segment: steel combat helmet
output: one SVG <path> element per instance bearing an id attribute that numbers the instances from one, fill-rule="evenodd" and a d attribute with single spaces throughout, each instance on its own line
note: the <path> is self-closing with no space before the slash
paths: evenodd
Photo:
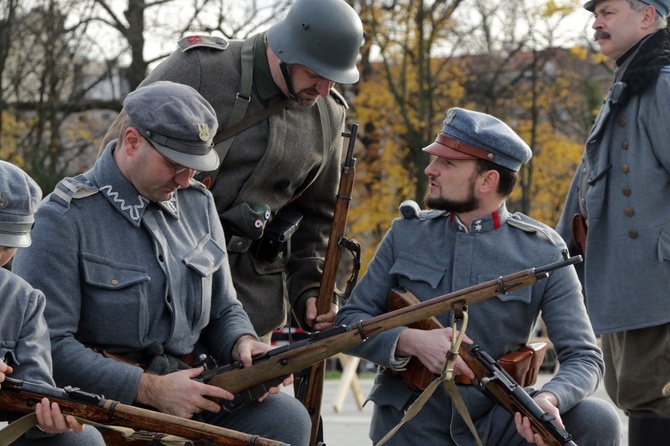
<path id="1" fill-rule="evenodd" d="M 275 55 L 285 64 L 298 64 L 306 66 L 324 78 L 340 84 L 351 84 L 359 81 L 359 73 L 356 67 L 356 61 L 364 36 L 362 22 L 352 7 L 343 0 L 297 0 L 290 9 L 286 17 L 267 31 L 267 41 Z"/>

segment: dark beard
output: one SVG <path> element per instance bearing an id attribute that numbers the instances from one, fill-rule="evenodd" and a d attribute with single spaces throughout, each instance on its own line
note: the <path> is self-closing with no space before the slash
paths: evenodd
<path id="1" fill-rule="evenodd" d="M 461 201 L 456 201 L 441 197 L 437 198 L 432 198 L 428 196 L 425 197 L 424 202 L 427 207 L 431 209 L 445 211 L 453 213 L 467 213 L 476 210 L 480 204 L 480 200 L 472 195 L 466 199 Z"/>

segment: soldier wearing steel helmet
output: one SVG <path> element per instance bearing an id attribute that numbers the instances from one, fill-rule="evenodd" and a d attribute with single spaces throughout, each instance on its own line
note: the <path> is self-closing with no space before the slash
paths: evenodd
<path id="1" fill-rule="evenodd" d="M 223 162 L 215 175 L 206 175 L 201 179 L 211 188 L 226 235 L 232 273 L 239 298 L 259 335 L 269 338 L 272 330 L 284 324 L 288 302 L 301 325 L 318 331 L 332 325 L 336 309 L 335 304 L 329 313 L 317 317 L 315 303 L 324 255 L 337 193 L 346 103 L 334 88 L 335 83 L 350 84 L 358 81 L 359 74 L 355 64 L 364 36 L 361 20 L 351 6 L 342 0 L 297 0 L 283 19 L 268 30 L 241 41 L 208 36 L 187 36 L 179 42 L 180 48 L 150 74 L 143 84 L 165 79 L 195 87 L 211 103 L 217 114 L 221 133 L 245 107 L 240 123 L 283 101 L 286 105 L 258 123 L 236 134 L 226 143 L 216 144 Z M 298 228 L 277 253 L 266 253 L 273 221 Z M 115 136 L 112 129 L 105 141 Z M 123 120 L 123 112 L 116 122 Z"/>

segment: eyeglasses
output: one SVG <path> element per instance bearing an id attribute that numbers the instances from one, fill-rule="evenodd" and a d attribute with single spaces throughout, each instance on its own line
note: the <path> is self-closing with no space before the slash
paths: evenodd
<path id="1" fill-rule="evenodd" d="M 160 152 L 148 138 L 144 138 L 147 142 L 156 152 L 162 156 L 167 163 L 173 170 L 174 176 L 180 175 L 186 171 L 189 170 L 193 171 L 193 175 L 197 175 L 200 171 L 186 167 L 182 165 L 175 163 L 168 158 Z"/>

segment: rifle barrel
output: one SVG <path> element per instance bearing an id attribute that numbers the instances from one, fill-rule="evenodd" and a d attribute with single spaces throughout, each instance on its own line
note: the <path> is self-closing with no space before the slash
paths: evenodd
<path id="1" fill-rule="evenodd" d="M 469 305 L 511 291 L 529 286 L 547 277 L 551 271 L 573 263 L 565 260 L 537 269 L 533 268 L 521 271 L 425 301 L 411 307 L 406 307 L 351 324 L 322 331 L 305 343 L 295 347 L 285 346 L 272 350 L 255 359 L 252 367 L 244 368 L 238 364 L 223 366 L 212 370 L 201 376 L 205 382 L 225 389 L 234 394 L 280 377 L 284 377 L 350 348 L 369 337 L 400 326 L 405 326 L 451 310 L 458 304 Z M 405 293 L 403 289 L 393 289 L 391 293 Z"/>

